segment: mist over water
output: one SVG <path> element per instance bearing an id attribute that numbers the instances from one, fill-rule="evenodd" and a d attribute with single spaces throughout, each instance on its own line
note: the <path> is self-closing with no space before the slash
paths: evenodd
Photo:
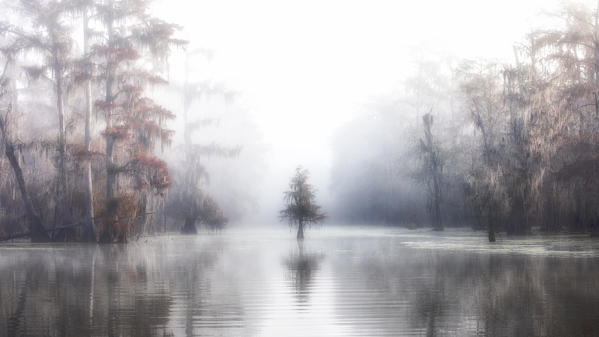
<path id="1" fill-rule="evenodd" d="M 408 83 L 423 72 L 422 64 L 428 62 L 441 64 L 436 71 L 441 81 L 462 60 L 488 59 L 501 62 L 514 60 L 514 43 L 548 20 L 542 13 L 556 11 L 559 7 L 558 1 L 506 1 L 502 2 L 465 0 L 410 3 L 383 0 L 369 1 L 344 1 L 340 0 L 291 2 L 266 0 L 252 1 L 198 1 L 191 4 L 178 1 L 156 0 L 152 5 L 152 12 L 183 27 L 179 35 L 191 42 L 186 53 L 174 52 L 170 60 L 169 80 L 182 82 L 186 75 L 192 80 L 215 81 L 239 93 L 233 105 L 246 109 L 252 120 L 250 128 L 257 135 L 247 143 L 239 141 L 237 134 L 249 128 L 230 128 L 223 122 L 216 128 L 205 128 L 194 136 L 200 141 L 209 142 L 215 139 L 243 146 L 259 162 L 229 160 L 227 164 L 234 173 L 224 174 L 208 165 L 208 172 L 214 177 L 243 175 L 247 167 L 261 171 L 259 188 L 241 183 L 259 205 L 243 215 L 252 222 L 274 221 L 281 206 L 280 193 L 295 168 L 300 165 L 310 170 L 312 182 L 319 191 L 318 200 L 340 221 L 348 221 L 347 216 L 333 208 L 348 206 L 339 202 L 339 191 L 347 187 L 334 185 L 341 174 L 336 166 L 345 166 L 347 170 L 358 171 L 363 158 L 359 147 L 345 152 L 340 149 L 362 141 L 373 145 L 367 151 L 377 151 L 382 145 L 377 135 L 388 131 L 380 127 L 369 134 L 359 129 L 377 114 L 381 104 L 404 99 L 407 91 L 416 90 Z M 449 112 L 437 110 L 437 98 L 422 96 L 416 107 L 393 106 L 395 123 L 404 126 L 394 131 L 393 149 L 407 148 L 419 135 L 406 131 L 406 124 L 418 129 L 421 116 L 432 108 L 439 118 Z M 200 115 L 223 112 L 217 107 L 198 103 L 193 110 Z M 386 160 L 403 161 L 396 153 L 387 153 Z M 172 98 L 163 101 L 167 107 L 177 106 Z M 208 58 L 196 50 L 210 50 Z M 253 145 L 256 140 L 261 144 L 259 153 Z M 399 177 L 405 182 L 410 183 L 410 177 Z M 348 138 L 344 135 L 357 124 Z M 191 66 L 185 70 L 186 57 Z M 178 120 L 175 129 L 182 130 Z M 504 24 L 507 16 L 511 24 Z"/>
<path id="2" fill-rule="evenodd" d="M 238 336 L 544 336 L 599 336 L 599 2 L 547 0 L 425 0 L 419 1 L 371 0 L 0 0 L 0 336 L 107 336 L 111 337 Z"/>
<path id="3" fill-rule="evenodd" d="M 188 237 L 176 236 L 158 237 L 123 246 L 45 245 L 8 244 L 1 248 L 0 331 L 8 336 L 408 336 L 590 336 L 599 333 L 599 315 L 595 309 L 599 303 L 597 265 L 599 246 L 595 243 L 581 247 L 575 237 L 545 242 L 529 238 L 494 247 L 465 231 L 450 232 L 445 239 L 428 231 L 412 231 L 388 228 L 332 227 L 308 231 L 306 242 L 300 247 L 288 229 L 231 230 L 226 233 Z"/>

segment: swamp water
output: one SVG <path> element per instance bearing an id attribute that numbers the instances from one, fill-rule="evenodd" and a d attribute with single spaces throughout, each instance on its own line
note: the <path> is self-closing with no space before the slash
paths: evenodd
<path id="1" fill-rule="evenodd" d="M 96 246 L 73 244 L 43 244 L 5 243 L 0 246 L 0 336 L 379 336 L 599 336 L 599 241 L 582 236 L 557 236 L 501 239 L 495 244 L 489 244 L 484 233 L 465 230 L 450 230 L 440 233 L 389 228 L 324 227 L 308 230 L 304 244 L 298 247 L 293 230 L 283 229 L 230 229 L 218 234 L 204 233 L 197 236 L 161 236 L 144 239 L 128 245 Z"/>

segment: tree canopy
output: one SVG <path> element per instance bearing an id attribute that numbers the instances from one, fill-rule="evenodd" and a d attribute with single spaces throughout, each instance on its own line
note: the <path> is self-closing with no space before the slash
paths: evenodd
<path id="1" fill-rule="evenodd" d="M 303 239 L 303 225 L 321 222 L 327 217 L 321 210 L 321 207 L 315 203 L 315 188 L 307 182 L 309 177 L 309 172 L 305 169 L 298 167 L 295 174 L 291 179 L 288 190 L 284 192 L 285 208 L 279 212 L 281 220 L 287 220 L 290 224 L 298 226 L 298 240 Z"/>

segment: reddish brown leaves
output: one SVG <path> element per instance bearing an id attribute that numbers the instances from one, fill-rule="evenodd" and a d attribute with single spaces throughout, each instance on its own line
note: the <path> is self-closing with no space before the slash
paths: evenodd
<path id="1" fill-rule="evenodd" d="M 114 139 L 112 140 L 118 141 L 127 139 L 131 137 L 131 133 L 129 128 L 126 126 L 118 126 L 114 127 L 108 128 L 102 133 L 105 137 Z"/>
<path id="2" fill-rule="evenodd" d="M 96 212 L 95 215 L 96 223 L 102 234 L 100 241 L 105 243 L 120 242 L 127 242 L 128 234 L 133 230 L 132 226 L 134 222 L 138 209 L 138 204 L 135 198 L 130 194 L 126 194 L 121 196 L 97 201 L 95 207 Z"/>

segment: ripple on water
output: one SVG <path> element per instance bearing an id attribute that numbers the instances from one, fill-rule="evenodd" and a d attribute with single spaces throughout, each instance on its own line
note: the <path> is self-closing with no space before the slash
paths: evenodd
<path id="1" fill-rule="evenodd" d="M 598 243 L 585 237 L 559 236 L 501 239 L 496 244 L 489 244 L 483 234 L 466 231 L 448 231 L 440 233 L 379 228 L 322 228 L 309 231 L 306 242 L 298 247 L 291 230 L 233 230 L 217 235 L 156 237 L 126 246 L 46 245 L 15 244 L 0 246 L 0 331 L 10 336 L 383 336 L 586 336 L 599 334 L 599 272 Z"/>

